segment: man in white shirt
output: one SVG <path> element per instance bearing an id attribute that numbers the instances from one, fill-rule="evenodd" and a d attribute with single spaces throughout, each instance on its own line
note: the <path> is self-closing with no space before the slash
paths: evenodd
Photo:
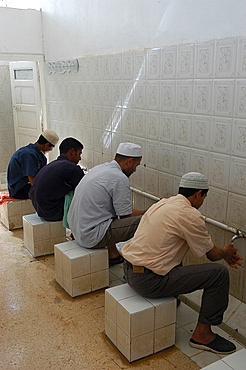
<path id="1" fill-rule="evenodd" d="M 77 244 L 86 248 L 102 248 L 107 247 L 109 252 L 109 261 L 110 265 L 123 262 L 123 258 L 119 254 L 114 243 L 130 239 L 133 235 L 139 223 L 141 216 L 144 212 L 140 210 L 132 209 L 129 178 L 136 170 L 141 161 L 142 155 L 142 151 L 139 145 L 132 143 L 121 143 L 118 148 L 114 160 L 109 163 L 105 163 L 94 167 L 88 173 L 80 182 L 75 191 L 73 199 L 68 212 L 68 223 Z"/>

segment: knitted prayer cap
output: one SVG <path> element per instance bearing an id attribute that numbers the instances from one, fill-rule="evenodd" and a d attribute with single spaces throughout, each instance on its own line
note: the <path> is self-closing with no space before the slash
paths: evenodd
<path id="1" fill-rule="evenodd" d="M 58 135 L 53 131 L 49 130 L 44 130 L 46 131 L 42 132 L 42 136 L 51 144 L 55 146 L 58 143 L 59 139 Z"/>
<path id="2" fill-rule="evenodd" d="M 185 188 L 196 189 L 209 189 L 208 179 L 202 174 L 197 172 L 190 172 L 183 175 L 180 181 L 179 187 Z"/>
<path id="3" fill-rule="evenodd" d="M 133 143 L 127 142 L 125 143 L 120 143 L 119 145 L 116 153 L 124 156 L 133 157 L 142 157 L 142 151 L 141 146 Z"/>

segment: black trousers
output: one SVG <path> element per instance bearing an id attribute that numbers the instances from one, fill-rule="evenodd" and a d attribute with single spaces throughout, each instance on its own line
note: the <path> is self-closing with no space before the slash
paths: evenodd
<path id="1" fill-rule="evenodd" d="M 126 259 L 124 262 L 124 272 L 127 283 L 139 294 L 148 298 L 162 298 L 170 296 L 177 296 L 180 294 L 186 294 L 197 290 L 204 289 L 202 299 L 198 322 L 205 324 L 218 325 L 222 322 L 224 313 L 228 306 L 229 286 L 229 273 L 226 267 L 217 263 L 210 263 L 197 265 L 183 266 L 178 266 L 172 269 L 169 273 L 164 276 L 156 274 L 150 270 L 145 268 L 143 273 L 137 273 L 133 272 L 132 266 Z"/>
<path id="2" fill-rule="evenodd" d="M 29 197 L 29 195 L 28 194 L 31 187 L 31 184 L 29 183 L 22 188 L 16 193 L 12 196 L 13 198 L 20 199 L 28 199 Z"/>

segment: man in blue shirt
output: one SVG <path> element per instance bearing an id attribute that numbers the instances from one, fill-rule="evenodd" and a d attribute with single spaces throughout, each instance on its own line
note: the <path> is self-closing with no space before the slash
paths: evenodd
<path id="1" fill-rule="evenodd" d="M 37 175 L 29 192 L 29 196 L 39 216 L 48 221 L 60 221 L 63 219 L 65 198 L 66 194 L 73 192 L 75 188 L 84 175 L 84 172 L 78 164 L 81 159 L 83 144 L 76 139 L 71 137 L 69 137 L 62 141 L 59 147 L 60 155 L 58 158 L 42 168 Z"/>
<path id="2" fill-rule="evenodd" d="M 75 189 L 75 193 L 68 212 L 68 223 L 77 244 L 86 248 L 102 248 L 107 247 L 109 252 L 109 261 L 110 265 L 123 262 L 123 258 L 119 254 L 114 243 L 116 243 L 130 239 L 133 235 L 144 211 L 132 209 L 132 203 L 130 193 L 130 186 L 129 177 L 135 172 L 137 167 L 140 163 L 142 157 L 141 146 L 131 143 L 121 143 L 118 148 L 115 158 L 112 162 L 99 165 L 92 168 Z"/>
<path id="3" fill-rule="evenodd" d="M 13 155 L 10 160 L 7 171 L 7 180 L 8 184 L 9 196 L 19 199 L 28 199 L 28 193 L 33 183 L 35 177 L 41 168 L 47 164 L 47 159 L 44 154 L 52 150 L 59 140 L 58 135 L 53 131 L 45 130 L 39 137 L 36 143 L 33 144 L 31 143 L 26 146 L 19 148 Z"/>

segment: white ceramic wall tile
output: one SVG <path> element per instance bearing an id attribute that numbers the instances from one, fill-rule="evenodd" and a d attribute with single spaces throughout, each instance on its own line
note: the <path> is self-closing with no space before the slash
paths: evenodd
<path id="1" fill-rule="evenodd" d="M 93 102 L 95 105 L 106 104 L 105 101 L 105 98 L 103 94 L 104 92 L 104 90 L 100 81 L 99 83 L 98 81 L 93 84 Z M 103 97 L 104 99 L 100 99 Z"/>
<path id="2" fill-rule="evenodd" d="M 173 192 L 173 176 L 169 174 L 159 171 L 159 196 L 160 198 L 164 197 L 166 198 L 171 196 L 174 195 Z"/>
<path id="3" fill-rule="evenodd" d="M 176 107 L 176 82 L 173 80 L 164 80 L 166 81 L 161 81 L 160 86 L 160 106 L 161 110 L 165 111 L 174 112 Z"/>
<path id="4" fill-rule="evenodd" d="M 111 96 L 111 85 L 110 81 L 103 81 L 101 85 L 101 93 L 102 105 L 107 106 L 107 105 L 111 105 L 112 101 Z"/>
<path id="5" fill-rule="evenodd" d="M 191 170 L 195 172 L 199 172 L 203 174 L 208 177 L 209 173 L 209 159 L 207 151 L 204 151 L 195 149 L 191 149 Z"/>
<path id="6" fill-rule="evenodd" d="M 228 39 L 216 40 L 215 49 L 215 60 L 214 77 L 217 78 L 230 78 L 235 76 L 236 59 L 237 51 L 237 38 L 226 38 Z"/>
<path id="7" fill-rule="evenodd" d="M 161 60 L 161 49 L 159 48 L 154 48 L 147 51 L 147 72 L 146 77 L 151 80 L 152 79 L 158 79 L 160 78 Z"/>
<path id="8" fill-rule="evenodd" d="M 183 81 L 177 81 L 176 88 L 176 95 L 177 99 L 176 104 L 176 108 L 177 112 L 189 113 L 192 111 L 193 99 L 193 82 L 190 80 L 185 80 Z"/>
<path id="9" fill-rule="evenodd" d="M 192 116 L 190 115 L 180 114 L 176 114 L 175 127 L 175 143 L 180 145 L 189 146 L 190 146 L 191 142 L 191 130 Z"/>
<path id="10" fill-rule="evenodd" d="M 238 228 L 242 228 L 242 230 L 245 230 L 246 226 L 245 214 L 246 200 L 245 196 L 238 195 L 233 193 L 229 193 L 228 199 L 227 220 L 228 224 L 234 227 Z"/>
<path id="11" fill-rule="evenodd" d="M 245 120 L 235 120 L 233 124 L 232 135 L 232 148 L 231 153 L 238 156 L 246 158 L 246 124 Z"/>
<path id="12" fill-rule="evenodd" d="M 112 121 L 112 107 L 102 106 L 102 113 L 101 117 L 102 121 L 102 129 L 105 130 L 110 131 L 112 127 L 111 125 Z"/>
<path id="13" fill-rule="evenodd" d="M 175 324 L 173 324 L 157 330 L 155 330 L 154 335 L 154 353 L 156 353 L 162 350 L 172 346 L 175 342 L 175 328 L 176 330 Z"/>
<path id="14" fill-rule="evenodd" d="M 146 84 L 146 108 L 149 109 L 158 110 L 160 106 L 160 83 L 159 81 L 151 80 L 153 81 L 148 81 Z"/>
<path id="15" fill-rule="evenodd" d="M 212 96 L 212 80 L 195 80 L 194 83 L 194 96 L 193 109 L 194 113 L 203 114 L 210 114 L 211 112 Z"/>
<path id="16" fill-rule="evenodd" d="M 211 125 L 211 129 L 210 150 L 215 152 L 219 152 L 225 154 L 230 154 L 231 150 L 231 146 L 232 124 L 232 119 L 226 118 L 216 117 L 218 118 L 212 118 Z"/>
<path id="17" fill-rule="evenodd" d="M 136 82 L 135 82 L 134 86 L 132 89 L 132 93 L 134 93 L 134 107 L 140 109 L 144 109 L 146 105 L 146 82 L 141 80 Z"/>
<path id="18" fill-rule="evenodd" d="M 117 107 L 121 107 L 122 103 L 122 96 L 121 92 L 122 88 L 121 83 L 120 81 L 111 81 L 111 98 L 112 106 Z"/>
<path id="19" fill-rule="evenodd" d="M 122 78 L 122 53 L 116 53 L 111 55 L 111 75 L 112 79 L 119 80 Z"/>
<path id="20" fill-rule="evenodd" d="M 122 112 L 121 131 L 123 134 L 127 134 L 129 135 L 133 134 L 134 115 L 134 113 L 133 109 L 124 109 L 123 107 Z"/>
<path id="21" fill-rule="evenodd" d="M 159 112 L 150 111 L 146 111 L 146 124 L 147 134 L 147 138 L 155 140 L 158 140 L 159 138 Z"/>
<path id="22" fill-rule="evenodd" d="M 131 182 L 132 186 L 136 187 L 138 189 L 143 191 L 145 188 L 145 171 L 146 171 L 145 167 L 141 166 L 138 166 L 136 172 L 131 175 Z"/>
<path id="23" fill-rule="evenodd" d="M 92 127 L 93 117 L 92 111 L 92 107 L 88 105 L 84 107 L 83 112 L 83 116 L 84 124 L 90 126 L 88 127 Z"/>
<path id="24" fill-rule="evenodd" d="M 92 116 L 93 123 L 93 127 L 97 129 L 101 128 L 101 108 L 102 107 L 98 106 L 93 109 L 93 118 Z M 78 121 L 80 121 L 79 119 Z"/>
<path id="25" fill-rule="evenodd" d="M 131 140 L 127 140 L 131 142 L 132 141 L 137 144 L 141 146 L 142 150 L 142 156 L 141 165 L 145 165 L 147 160 L 147 154 L 146 147 L 147 147 L 145 138 L 134 137 L 134 140 L 132 137 Z"/>
<path id="26" fill-rule="evenodd" d="M 175 46 L 169 46 L 171 47 L 162 48 L 161 51 L 161 78 L 164 79 L 168 79 L 168 78 L 172 79 L 176 77 L 176 67 L 177 51 L 177 47 Z"/>
<path id="27" fill-rule="evenodd" d="M 137 80 L 145 79 L 146 75 L 146 70 L 147 56 L 147 52 L 144 50 L 135 50 L 134 53 L 134 79 Z"/>
<path id="28" fill-rule="evenodd" d="M 124 79 L 128 79 L 133 80 L 134 76 L 134 53 L 132 52 L 124 52 L 122 55 L 122 78 Z"/>
<path id="29" fill-rule="evenodd" d="M 174 145 L 172 144 L 163 143 L 159 143 L 159 169 L 164 172 L 170 173 L 171 174 L 173 173 L 174 157 Z"/>
<path id="30" fill-rule="evenodd" d="M 110 55 L 102 55 L 101 60 L 101 76 L 102 80 L 109 80 L 111 77 L 111 60 Z"/>
<path id="31" fill-rule="evenodd" d="M 136 83 L 131 82 L 127 82 L 123 81 L 122 84 L 122 107 L 127 108 L 131 108 L 133 104 L 134 100 L 134 91 Z"/>
<path id="32" fill-rule="evenodd" d="M 175 151 L 174 172 L 177 175 L 182 176 L 186 173 L 189 172 L 190 166 L 190 157 L 191 153 L 189 148 L 175 145 Z"/>
<path id="33" fill-rule="evenodd" d="M 210 168 L 210 175 L 209 173 L 210 184 L 215 186 L 226 190 L 228 189 L 229 181 L 229 163 L 230 157 L 226 155 L 219 154 L 211 152 L 209 156 Z"/>
<path id="34" fill-rule="evenodd" d="M 246 57 L 246 38 L 239 38 L 238 48 L 237 67 L 237 77 L 246 77 L 246 61 L 245 63 Z"/>
<path id="35" fill-rule="evenodd" d="M 150 140 L 146 140 L 146 164 L 148 168 L 158 169 L 158 142 L 156 141 Z"/>
<path id="36" fill-rule="evenodd" d="M 234 96 L 234 81 L 232 80 L 214 80 L 213 87 L 213 114 L 217 116 L 221 116 L 232 117 L 233 108 Z"/>
<path id="37" fill-rule="evenodd" d="M 239 158 L 235 157 L 231 157 L 230 169 L 229 190 L 232 192 L 237 193 L 241 195 L 246 195 L 246 185 L 245 187 L 246 181 L 246 158 L 244 159 Z"/>
<path id="38" fill-rule="evenodd" d="M 95 56 L 92 60 L 92 75 L 94 80 L 96 81 L 101 80 L 101 57 L 99 56 Z"/>
<path id="39" fill-rule="evenodd" d="M 104 131 L 102 130 L 96 130 L 96 128 L 93 132 L 93 144 L 96 152 L 102 153 L 103 149 L 103 145 L 102 143 Z"/>
<path id="40" fill-rule="evenodd" d="M 116 133 L 120 134 L 121 133 L 122 121 L 122 112 L 123 110 L 119 107 L 114 107 L 112 113 L 112 133 Z"/>
<path id="41" fill-rule="evenodd" d="M 209 211 L 209 214 L 211 218 L 219 221 L 224 222 L 226 218 L 228 192 L 220 189 L 217 189 L 211 186 L 209 190 L 209 195 L 206 200 L 207 204 L 207 207 Z"/>
<path id="42" fill-rule="evenodd" d="M 134 135 L 137 136 L 142 137 L 146 137 L 146 115 L 145 110 L 141 110 L 135 109 L 134 112 L 134 123 L 133 127 Z"/>
<path id="43" fill-rule="evenodd" d="M 235 117 L 244 118 L 246 117 L 246 80 L 238 80 L 240 81 L 236 81 L 236 86 L 235 84 L 236 89 L 235 94 L 235 109 L 234 113 Z"/>
<path id="44" fill-rule="evenodd" d="M 192 119 L 192 127 L 191 134 L 192 132 L 191 145 L 192 147 L 200 149 L 205 149 L 203 150 L 209 149 L 210 131 L 210 117 L 206 116 L 196 115 L 194 115 Z"/>
<path id="45" fill-rule="evenodd" d="M 194 45 L 192 44 L 187 44 L 183 45 L 178 45 L 177 58 L 177 78 L 184 78 L 188 79 L 193 77 L 194 69 Z"/>
<path id="46" fill-rule="evenodd" d="M 159 140 L 164 142 L 173 143 L 174 143 L 175 137 L 175 115 L 174 113 L 170 113 L 160 112 L 160 133 Z"/>
<path id="47" fill-rule="evenodd" d="M 214 54 L 214 42 L 212 41 L 210 42 L 200 43 L 195 45 L 195 56 L 194 73 L 194 77 L 197 78 L 210 78 L 213 76 Z"/>
<path id="48" fill-rule="evenodd" d="M 146 192 L 156 196 L 158 195 L 158 188 L 159 184 L 158 171 L 153 169 L 147 168 L 146 167 L 145 176 L 145 184 Z"/>

